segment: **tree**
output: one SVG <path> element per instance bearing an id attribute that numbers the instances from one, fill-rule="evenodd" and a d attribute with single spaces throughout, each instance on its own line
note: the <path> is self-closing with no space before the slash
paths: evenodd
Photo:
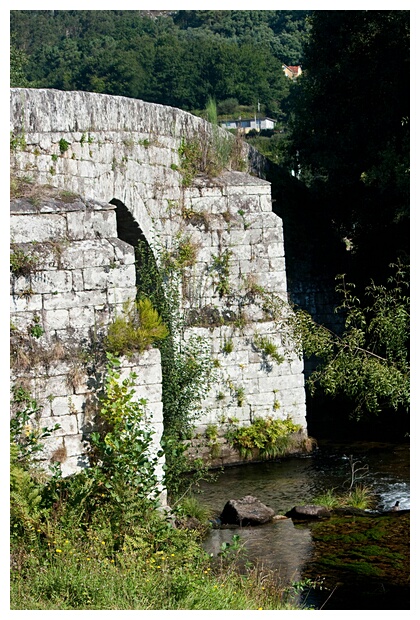
<path id="1" fill-rule="evenodd" d="M 319 205 L 328 212 L 342 238 L 351 239 L 355 251 L 360 257 L 359 267 L 375 260 L 378 273 L 400 253 L 408 251 L 409 126 L 409 11 L 359 11 L 315 11 L 311 19 L 311 31 L 303 63 L 303 77 L 292 87 L 291 102 L 293 113 L 291 140 L 291 154 L 301 178 L 309 184 Z"/>
<path id="2" fill-rule="evenodd" d="M 21 50 L 17 48 L 15 44 L 11 42 L 10 47 L 10 87 L 28 87 L 29 83 L 25 76 L 25 66 L 27 65 L 28 61 L 27 55 Z"/>
<path id="3" fill-rule="evenodd" d="M 408 350 L 409 324 L 408 270 L 402 263 L 391 265 L 392 271 L 386 285 L 378 285 L 373 282 L 365 288 L 363 300 L 356 297 L 354 284 L 347 283 L 344 276 L 338 276 L 339 282 L 337 290 L 342 297 L 342 304 L 336 309 L 344 315 L 345 329 L 341 335 L 335 334 L 325 327 L 316 324 L 306 312 L 299 310 L 295 313 L 292 324 L 306 356 L 316 356 L 320 363 L 309 379 L 309 386 L 312 392 L 319 386 L 328 396 L 344 395 L 352 404 L 352 415 L 357 419 L 391 409 L 408 414 L 410 395 L 409 362 Z"/>

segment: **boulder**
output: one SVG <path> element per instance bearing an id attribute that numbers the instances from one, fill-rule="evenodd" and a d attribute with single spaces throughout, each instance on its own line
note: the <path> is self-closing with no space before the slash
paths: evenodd
<path id="1" fill-rule="evenodd" d="M 271 521 L 275 514 L 274 510 L 266 506 L 253 496 L 249 495 L 237 500 L 232 499 L 227 502 L 221 514 L 220 519 L 222 524 L 228 524 L 244 526 L 255 525 L 260 525 Z"/>
<path id="2" fill-rule="evenodd" d="M 326 507 L 318 505 L 304 505 L 300 506 L 296 506 L 286 513 L 286 516 L 291 518 L 298 519 L 314 519 L 330 517 L 331 515 L 330 511 Z"/>

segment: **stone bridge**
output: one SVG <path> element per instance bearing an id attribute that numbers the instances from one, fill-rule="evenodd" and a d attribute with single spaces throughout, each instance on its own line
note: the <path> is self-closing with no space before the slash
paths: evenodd
<path id="1" fill-rule="evenodd" d="M 92 329 L 103 331 L 125 302 L 134 299 L 136 291 L 134 248 L 141 237 L 146 240 L 158 263 L 170 260 L 179 267 L 180 307 L 186 320 L 182 340 L 202 337 L 220 372 L 197 417 L 197 432 L 203 432 L 210 423 L 222 428 L 228 419 L 247 425 L 256 417 L 290 418 L 306 432 L 303 363 L 289 345 L 291 339 L 284 321 L 269 314 L 269 303 L 284 304 L 287 317 L 287 292 L 282 222 L 272 211 L 270 184 L 263 179 L 263 158 L 233 136 L 192 115 L 178 109 L 127 98 L 83 92 L 65 92 L 53 90 L 11 89 L 11 167 L 13 175 L 41 186 L 52 186 L 49 197 L 18 197 L 11 202 L 11 240 L 15 247 L 28 248 L 30 244 L 47 244 L 34 273 L 12 277 L 12 318 L 18 330 L 31 330 L 34 324 L 41 324 L 45 341 L 75 342 L 92 338 Z M 53 382 L 50 369 L 45 375 L 52 396 L 48 405 L 45 384 L 37 392 L 45 406 L 41 416 L 63 422 L 73 416 L 72 423 L 52 437 L 48 459 L 58 443 L 70 446 L 77 436 L 77 446 L 67 452 L 67 473 L 83 465 L 83 441 L 87 431 L 86 396 L 89 388 L 68 388 L 62 371 L 59 393 L 56 370 Z M 155 405 L 152 417 L 157 425 L 163 424 L 159 390 L 159 351 L 149 351 L 139 366 L 139 392 Z M 226 445 L 212 464 L 221 464 L 235 459 Z M 142 381 L 149 364 L 157 368 L 154 378 Z M 61 243 L 59 260 L 52 255 L 56 243 Z M 65 400 L 73 400 L 66 408 Z"/>

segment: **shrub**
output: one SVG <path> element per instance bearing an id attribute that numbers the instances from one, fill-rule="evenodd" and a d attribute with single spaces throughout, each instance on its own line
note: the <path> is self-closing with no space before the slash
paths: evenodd
<path id="1" fill-rule="evenodd" d="M 226 437 L 233 447 L 239 451 L 240 455 L 244 458 L 251 458 L 257 450 L 258 455 L 264 458 L 275 458 L 284 454 L 290 442 L 290 435 L 295 432 L 299 431 L 301 427 L 293 423 L 289 418 L 282 420 L 269 418 L 255 418 L 253 422 L 249 426 L 235 427 L 227 431 Z"/>
<path id="2" fill-rule="evenodd" d="M 192 495 L 187 495 L 180 500 L 177 504 L 176 509 L 177 514 L 182 516 L 194 518 L 198 520 L 202 525 L 208 525 L 210 519 L 212 515 L 212 512 L 210 508 L 202 503 L 195 497 Z"/>
<path id="3" fill-rule="evenodd" d="M 136 352 L 142 352 L 148 348 L 156 341 L 164 339 L 168 336 L 168 329 L 148 298 L 131 303 L 124 304 L 123 316 L 117 316 L 109 327 L 107 336 L 104 343 L 107 350 L 111 353 L 130 356 Z"/>
<path id="4" fill-rule="evenodd" d="M 27 252 L 17 245 L 13 245 L 11 250 L 10 257 L 10 271 L 15 277 L 24 276 L 26 277 L 35 271 L 39 262 L 39 256 L 33 252 Z"/>

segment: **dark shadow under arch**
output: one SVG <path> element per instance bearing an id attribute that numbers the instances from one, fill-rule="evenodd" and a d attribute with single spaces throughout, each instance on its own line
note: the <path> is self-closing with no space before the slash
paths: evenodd
<path id="1" fill-rule="evenodd" d="M 117 233 L 119 238 L 129 244 L 136 248 L 141 238 L 145 238 L 140 226 L 124 203 L 114 197 L 109 203 L 116 206 Z"/>
<path id="2" fill-rule="evenodd" d="M 150 298 L 155 306 L 161 306 L 163 302 L 162 293 L 160 285 L 159 273 L 155 257 L 145 236 L 138 223 L 124 203 L 118 199 L 114 198 L 109 203 L 116 206 L 116 212 L 117 230 L 118 238 L 132 246 L 135 251 L 137 297 L 142 297 L 146 296 Z"/>

